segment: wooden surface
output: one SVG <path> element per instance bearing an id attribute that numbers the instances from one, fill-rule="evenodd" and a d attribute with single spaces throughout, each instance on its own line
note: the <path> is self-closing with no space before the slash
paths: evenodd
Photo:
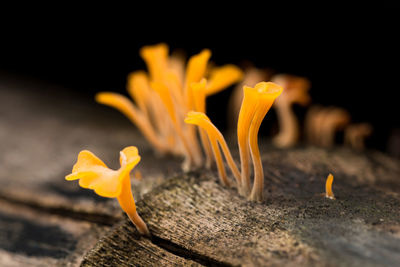
<path id="1" fill-rule="evenodd" d="M 164 184 L 146 195 L 138 204 L 140 213 L 154 236 L 153 243 L 163 246 L 201 264 L 221 266 L 239 265 L 250 266 L 395 266 L 400 263 L 400 204 L 398 174 L 398 165 L 386 158 L 393 169 L 376 163 L 385 158 L 381 154 L 372 154 L 367 157 L 341 149 L 330 151 L 312 148 L 301 148 L 291 151 L 271 150 L 263 156 L 266 172 L 266 200 L 262 203 L 249 202 L 237 195 L 236 190 L 225 188 L 219 185 L 214 173 L 195 173 L 170 179 Z M 132 235 L 133 226 L 126 222 L 125 230 L 118 229 L 101 241 L 100 245 L 110 250 L 109 243 L 118 244 L 118 239 L 126 235 Z M 324 182 L 328 171 L 335 173 L 334 191 L 338 199 L 332 200 L 322 197 L 320 193 L 324 190 Z M 86 259 L 93 263 L 102 255 L 89 253 Z M 355 168 L 347 171 L 348 163 Z M 135 259 L 130 258 L 126 263 L 134 263 Z M 120 251 L 121 246 L 115 246 L 115 252 Z M 369 177 L 365 177 L 365 172 L 371 172 Z M 362 169 L 369 165 L 372 169 Z M 112 260 L 119 259 L 117 254 Z M 347 159 L 346 164 L 340 159 Z"/>
<path id="2" fill-rule="evenodd" d="M 214 171 L 199 170 L 185 175 L 180 172 L 181 159 L 157 158 L 132 125 L 116 111 L 93 103 L 92 95 L 78 95 L 53 86 L 5 78 L 0 75 L 0 224 L 0 266 L 139 266 L 287 266 L 395 266 L 400 264 L 400 162 L 377 152 L 360 153 L 341 148 L 326 150 L 313 147 L 300 147 L 289 150 L 277 150 L 264 141 L 261 147 L 266 179 L 265 194 L 266 198 L 263 203 L 248 202 L 237 194 L 236 189 L 221 187 Z M 112 167 L 118 167 L 118 151 L 129 145 L 137 145 L 143 158 L 139 165 L 143 178 L 140 182 L 133 179 L 133 188 L 139 212 L 148 225 L 154 237 L 150 240 L 139 236 L 135 228 L 124 216 L 115 201 L 97 197 L 91 191 L 80 189 L 76 183 L 64 181 L 64 176 L 69 173 L 79 150 L 90 149 Z M 325 179 L 329 171 L 335 175 L 333 190 L 338 199 L 330 200 L 322 197 Z M 234 158 L 238 157 L 232 144 Z"/>
<path id="3" fill-rule="evenodd" d="M 96 243 L 101 236 L 105 234 L 109 227 L 95 224 L 87 221 L 77 220 L 68 217 L 55 215 L 48 212 L 41 211 L 20 205 L 11 204 L 8 202 L 0 200 L 0 266 L 4 267 L 35 266 L 78 266 L 81 262 L 83 257 Z"/>

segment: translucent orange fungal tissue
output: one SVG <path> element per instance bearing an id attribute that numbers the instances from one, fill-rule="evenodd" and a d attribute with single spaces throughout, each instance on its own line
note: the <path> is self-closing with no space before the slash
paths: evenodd
<path id="1" fill-rule="evenodd" d="M 275 100 L 282 92 L 282 87 L 276 84 L 269 82 L 261 82 L 256 85 L 255 88 L 257 90 L 258 98 L 255 114 L 250 126 L 249 137 L 249 142 L 250 150 L 253 162 L 254 172 L 254 181 L 253 186 L 250 197 L 250 200 L 257 201 L 262 201 L 263 199 L 264 177 L 263 168 L 258 145 L 258 134 L 261 123 L 267 113 L 271 107 Z"/>
<path id="2" fill-rule="evenodd" d="M 214 126 L 210 120 L 204 113 L 200 112 L 194 112 L 192 111 L 187 114 L 187 116 L 184 122 L 197 125 L 206 131 L 216 160 L 218 170 L 221 181 L 224 185 L 231 185 L 227 178 L 221 154 L 219 149 L 218 144 L 220 145 L 223 151 L 224 155 L 233 174 L 236 179 L 236 181 L 239 185 L 240 176 L 240 172 L 237 168 L 229 149 L 225 141 L 223 136 L 218 129 Z"/>
<path id="3" fill-rule="evenodd" d="M 269 82 L 263 82 L 256 84 L 255 88 L 244 86 L 244 95 L 238 121 L 237 132 L 241 166 L 241 171 L 239 172 L 229 150 L 229 149 L 222 135 L 205 114 L 201 112 L 189 112 L 185 120 L 186 123 L 194 124 L 205 130 L 209 138 L 217 165 L 220 178 L 223 184 L 229 184 L 225 171 L 221 155 L 218 144 L 221 146 L 228 164 L 236 180 L 239 193 L 254 201 L 261 201 L 263 197 L 264 176 L 262 163 L 258 146 L 258 132 L 262 121 L 276 99 L 282 92 L 282 87 L 276 84 Z M 250 171 L 250 155 L 253 162 L 254 174 L 254 182 L 251 190 Z"/>
<path id="4" fill-rule="evenodd" d="M 98 102 L 118 109 L 134 123 L 157 152 L 161 154 L 169 153 L 184 156 L 185 160 L 183 166 L 184 170 L 188 170 L 194 167 L 201 167 L 204 163 L 203 155 L 201 151 L 195 129 L 192 125 L 184 124 L 184 118 L 187 112 L 191 110 L 205 112 L 205 98 L 239 81 L 242 77 L 242 71 L 234 65 L 227 65 L 209 70 L 209 60 L 211 56 L 211 51 L 206 49 L 190 58 L 185 68 L 182 57 L 169 57 L 168 47 L 165 43 L 151 46 L 145 46 L 140 50 L 140 54 L 147 66 L 149 73 L 142 71 L 133 72 L 128 78 L 127 90 L 135 103 L 131 102 L 127 97 L 116 93 L 104 92 L 100 93 L 95 97 Z M 212 164 L 210 144 L 205 143 L 204 133 L 200 133 L 207 166 Z M 210 76 L 207 85 L 200 89 L 192 88 L 193 84 L 200 83 L 205 76 Z"/>
<path id="5" fill-rule="evenodd" d="M 335 199 L 335 197 L 332 190 L 332 186 L 334 178 L 332 174 L 329 174 L 326 180 L 325 190 L 326 194 L 325 192 L 325 197 L 331 199 Z"/>
<path id="6" fill-rule="evenodd" d="M 82 188 L 93 189 L 99 196 L 117 199 L 121 207 L 141 234 L 150 236 L 150 233 L 145 223 L 137 212 L 135 202 L 131 190 L 130 173 L 135 166 L 139 163 L 140 159 L 137 148 L 132 146 L 123 149 L 120 153 L 120 168 L 116 170 L 109 169 L 103 161 L 102 161 L 92 153 L 90 151 L 84 150 L 79 153 L 77 163 L 73 166 L 72 173 L 66 176 L 66 181 L 79 180 L 79 184 Z"/>

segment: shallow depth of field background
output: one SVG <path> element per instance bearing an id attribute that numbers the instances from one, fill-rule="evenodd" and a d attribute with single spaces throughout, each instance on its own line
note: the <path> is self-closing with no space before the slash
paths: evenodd
<path id="1" fill-rule="evenodd" d="M 48 28 L 32 26 L 28 23 L 24 25 L 24 31 L 15 31 L 2 42 L 2 57 L 0 61 L 0 71 L 20 79 L 33 79 L 60 85 L 70 90 L 74 90 L 93 95 L 99 91 L 114 91 L 125 92 L 126 77 L 129 72 L 146 68 L 139 55 L 139 48 L 145 45 L 166 42 L 172 50 L 178 49 L 184 51 L 188 57 L 199 52 L 204 48 L 210 48 L 213 54 L 211 60 L 219 65 L 231 63 L 241 66 L 251 63 L 260 68 L 269 68 L 278 73 L 286 73 L 305 77 L 311 80 L 312 86 L 310 92 L 313 104 L 342 107 L 348 110 L 352 117 L 352 122 L 370 122 L 374 128 L 373 134 L 367 141 L 367 147 L 389 152 L 388 141 L 391 136 L 399 136 L 399 103 L 397 95 L 398 55 L 394 32 L 395 24 L 390 14 L 378 21 L 368 18 L 350 23 L 335 23 L 341 21 L 341 16 L 331 18 L 336 20 L 323 20 L 322 16 L 308 24 L 294 23 L 282 28 L 279 23 L 246 14 L 241 19 L 233 15 L 218 22 L 202 22 L 193 17 L 191 22 L 195 22 L 195 26 L 190 25 L 190 31 L 181 25 L 188 21 L 184 20 L 172 25 L 164 25 L 161 20 L 156 26 L 148 25 L 146 20 L 121 26 L 102 23 L 86 27 L 77 26 L 72 28 L 68 25 L 62 27 Z M 227 104 L 232 88 L 208 99 L 208 113 L 218 127 L 226 129 Z M 277 129 L 273 118 L 263 123 L 262 134 L 269 135 Z M 302 119 L 307 108 L 296 107 L 297 112 Z M 274 118 L 273 112 L 267 116 Z M 341 143 L 340 134 L 337 141 Z"/>

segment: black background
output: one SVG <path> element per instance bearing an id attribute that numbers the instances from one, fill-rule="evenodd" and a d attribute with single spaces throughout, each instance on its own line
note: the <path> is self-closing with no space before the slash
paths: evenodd
<path id="1" fill-rule="evenodd" d="M 389 9 L 363 11 L 358 8 L 345 12 L 341 9 L 328 13 L 329 9 L 305 12 L 294 9 L 289 13 L 285 7 L 262 8 L 250 5 L 236 7 L 235 12 L 224 9 L 217 11 L 211 6 L 204 6 L 200 9 L 185 6 L 172 12 L 154 3 L 148 7 L 125 7 L 117 11 L 111 10 L 99 12 L 93 7 L 80 12 L 78 8 L 71 10 L 62 8 L 42 15 L 26 12 L 2 24 L 0 71 L 60 84 L 71 90 L 77 90 L 93 93 L 104 90 L 125 92 L 126 75 L 133 70 L 146 69 L 137 51 L 144 45 L 166 42 L 172 49 L 183 49 L 189 57 L 207 47 L 213 51 L 212 60 L 218 64 L 252 62 L 258 67 L 307 77 L 312 81 L 311 95 L 314 103 L 343 107 L 351 113 L 353 122 L 370 122 L 374 127 L 374 134 L 368 143 L 370 147 L 385 150 L 388 137 L 393 130 L 400 127 L 398 101 L 398 29 L 397 12 Z M 209 98 L 208 107 L 211 118 L 221 127 L 225 126 L 226 105 L 230 90 Z"/>

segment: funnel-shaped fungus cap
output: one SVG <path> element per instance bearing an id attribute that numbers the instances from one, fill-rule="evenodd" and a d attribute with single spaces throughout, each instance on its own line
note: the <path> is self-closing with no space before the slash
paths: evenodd
<path id="1" fill-rule="evenodd" d="M 258 93 L 260 93 L 262 97 L 263 97 L 275 100 L 282 92 L 283 90 L 282 86 L 279 85 L 275 83 L 269 82 L 260 82 L 259 84 L 258 82 L 254 88 L 255 89 L 256 89 Z"/>
<path id="2" fill-rule="evenodd" d="M 230 124 L 228 127 L 232 129 L 236 127 L 238 121 L 238 117 L 243 97 L 243 87 L 248 86 L 253 87 L 258 83 L 269 79 L 270 74 L 268 70 L 263 70 L 252 67 L 248 67 L 245 71 L 240 83 L 235 86 L 232 94 L 229 101 L 228 123 Z"/>
<path id="3" fill-rule="evenodd" d="M 75 180 L 79 179 L 79 184 L 81 187 L 94 190 L 99 195 L 105 197 L 113 198 L 117 197 L 121 194 L 123 179 L 128 178 L 131 170 L 137 165 L 140 160 L 140 156 L 138 155 L 138 151 L 136 147 L 131 146 L 126 148 L 120 152 L 120 160 L 121 168 L 118 170 L 113 170 L 108 168 L 103 161 L 102 161 L 91 152 L 86 150 L 79 152 L 77 163 L 73 167 L 72 173 L 66 177 L 66 180 Z"/>
<path id="4" fill-rule="evenodd" d="M 145 235 L 150 235 L 146 225 L 137 213 L 136 211 L 136 207 L 131 190 L 130 176 L 129 175 L 132 169 L 137 165 L 140 160 L 137 147 L 131 146 L 123 149 L 120 153 L 120 168 L 116 170 L 109 169 L 104 162 L 97 157 L 92 152 L 85 150 L 80 152 L 76 163 L 73 167 L 72 173 L 66 176 L 65 179 L 70 181 L 79 179 L 79 184 L 81 187 L 94 190 L 97 194 L 103 197 L 113 198 L 117 198 L 120 205 L 140 232 Z"/>

